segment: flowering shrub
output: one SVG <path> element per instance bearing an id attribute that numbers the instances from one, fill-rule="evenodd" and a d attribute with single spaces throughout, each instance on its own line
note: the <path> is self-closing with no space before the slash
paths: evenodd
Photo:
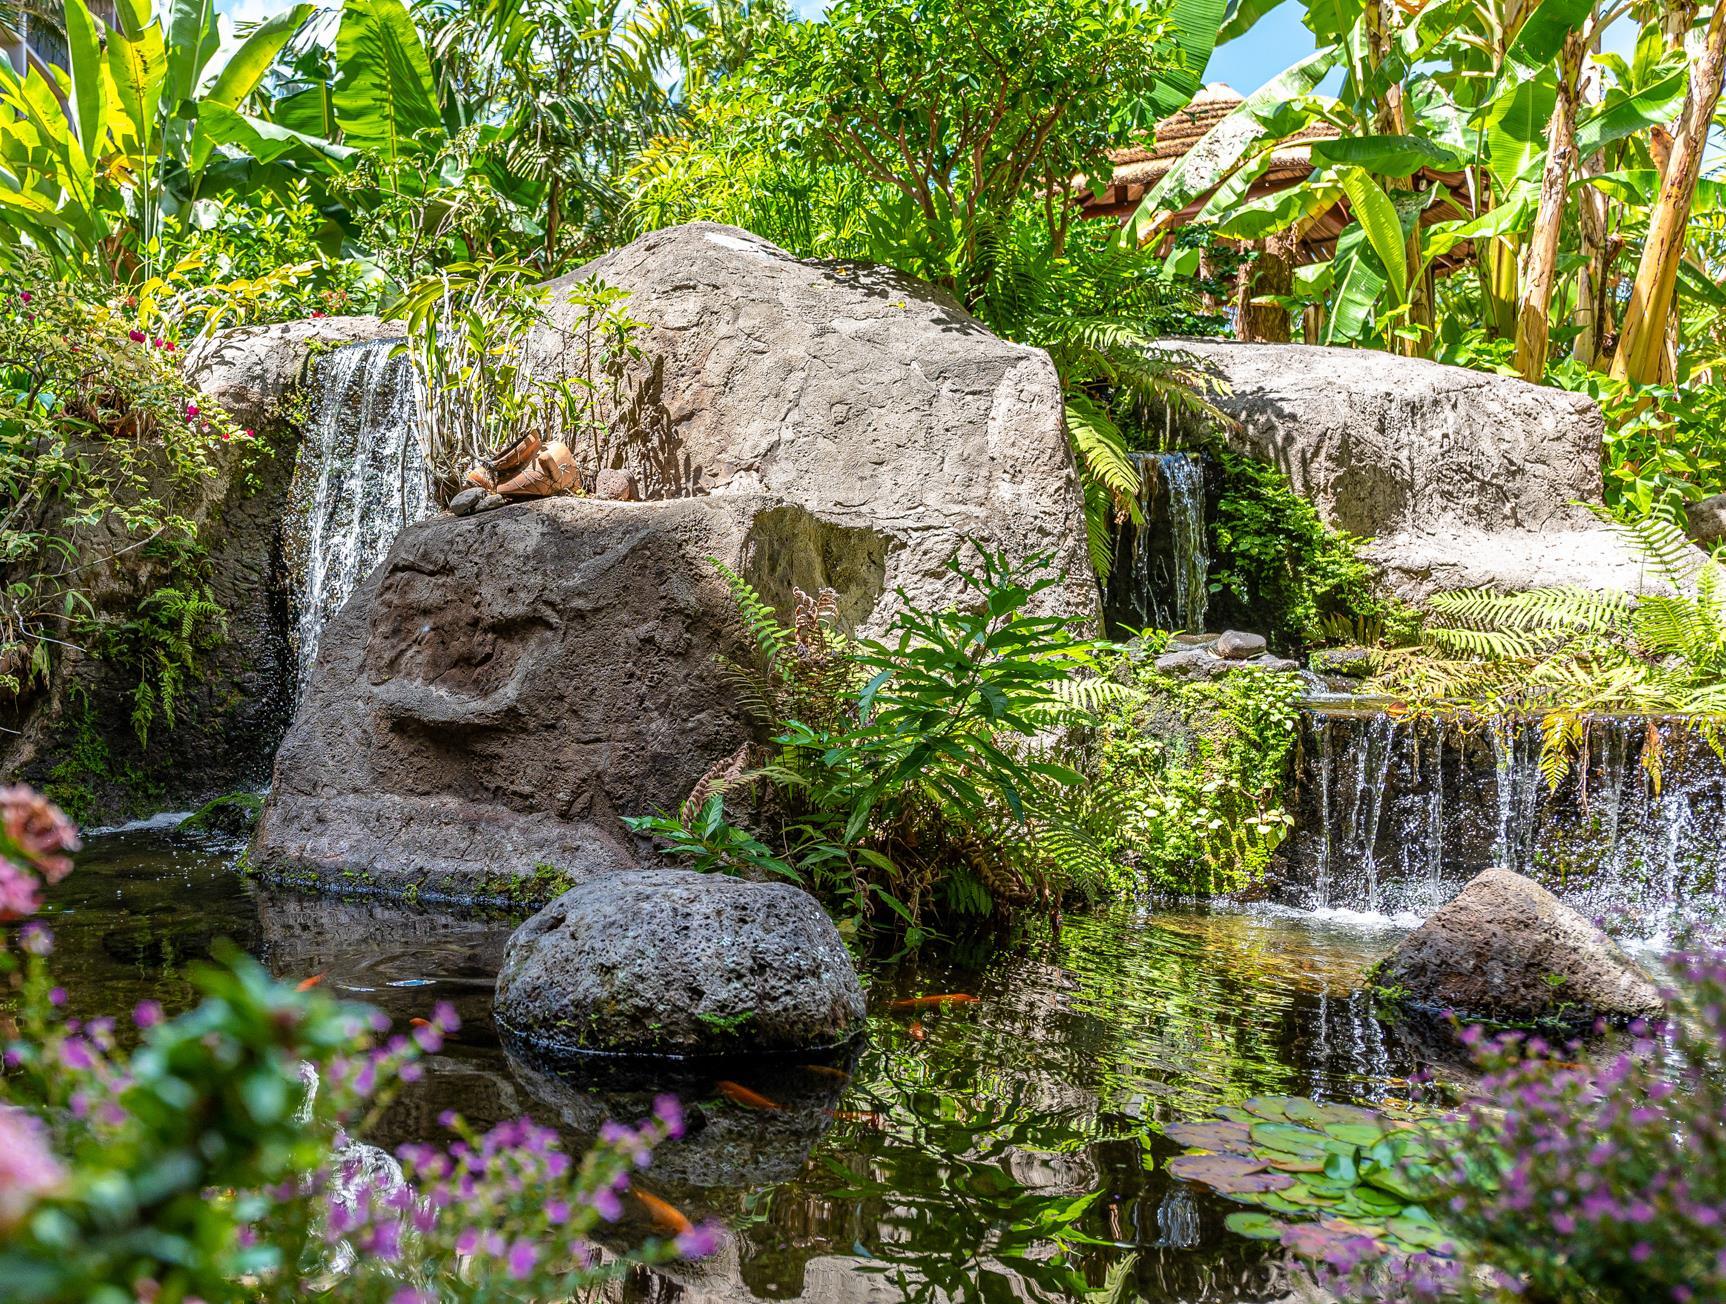
<path id="1" fill-rule="evenodd" d="M 1672 958 L 1671 1023 L 1663 1029 L 1634 1025 L 1629 1046 L 1591 1063 L 1519 1033 L 1490 1038 L 1476 1027 L 1463 1032 L 1485 1074 L 1469 1103 L 1434 1133 L 1427 1148 L 1444 1201 L 1433 1206 L 1448 1232 L 1440 1253 L 1385 1257 L 1371 1237 L 1323 1246 L 1316 1256 L 1352 1298 L 1421 1301 L 1512 1297 L 1542 1304 L 1679 1304 L 1726 1299 L 1726 1020 L 1726 950 Z"/>
<path id="2" fill-rule="evenodd" d="M 448 1143 L 404 1146 L 397 1158 L 354 1139 L 458 1022 L 447 1006 L 402 1034 L 375 1012 L 275 982 L 258 964 L 236 954 L 196 976 L 203 1002 L 177 1019 L 147 1001 L 133 1012 L 137 1046 L 124 1049 L 113 1021 L 63 1019 L 65 996 L 49 975 L 52 938 L 39 924 L 26 924 L 0 960 L 17 996 L 17 1016 L 6 1029 L 0 1133 L 0 1277 L 9 1301 L 296 1301 L 325 1291 L 345 1301 L 403 1304 L 506 1298 L 566 1299 L 630 1263 L 710 1252 L 715 1229 L 683 1225 L 674 1241 L 654 1240 L 602 1263 L 592 1238 L 622 1213 L 621 1198 L 656 1146 L 682 1129 L 677 1103 L 666 1097 L 636 1126 L 608 1125 L 598 1144 L 578 1161 L 564 1151 L 556 1134 L 520 1119 L 480 1133 L 447 1114 Z M 6 917 L 16 919 L 34 910 L 40 879 L 60 875 L 77 838 L 65 818 L 25 789 L 0 789 L 0 863 L 6 864 Z"/>
<path id="3" fill-rule="evenodd" d="M 0 695 L 18 695 L 47 678 L 56 648 L 72 644 L 139 668 L 134 723 L 142 735 L 156 718 L 172 725 L 175 688 L 196 655 L 219 635 L 221 615 L 202 582 L 197 504 L 202 482 L 216 472 L 215 452 L 226 443 L 240 444 L 247 459 L 257 454 L 256 440 L 200 395 L 184 374 L 184 357 L 173 340 L 144 329 L 123 303 L 106 299 L 75 283 L 42 278 L 0 288 L 0 568 Z M 132 612 L 98 611 L 90 590 L 111 559 L 128 553 L 154 571 L 149 596 Z"/>

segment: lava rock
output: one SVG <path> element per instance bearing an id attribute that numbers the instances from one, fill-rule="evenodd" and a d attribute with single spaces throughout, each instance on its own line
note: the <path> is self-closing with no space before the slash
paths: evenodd
<path id="1" fill-rule="evenodd" d="M 1505 869 L 1488 869 L 1471 880 L 1460 893 L 1406 938 L 1375 972 L 1374 984 L 1417 1012 L 1452 1012 L 1461 1019 L 1527 1026 L 1544 1023 L 1582 1026 L 1603 1018 L 1618 1022 L 1659 1015 L 1663 1003 L 1651 978 L 1604 933 L 1537 883 Z"/>
<path id="2" fill-rule="evenodd" d="M 1726 538 L 1726 494 L 1718 494 L 1686 506 L 1685 510 L 1690 536 L 1705 546 L 1712 546 Z"/>
<path id="3" fill-rule="evenodd" d="M 637 500 L 638 496 L 635 478 L 629 471 L 615 468 L 608 468 L 599 471 L 596 476 L 592 496 L 611 501 L 632 502 Z"/>
<path id="4" fill-rule="evenodd" d="M 561 495 L 461 519 L 438 515 L 409 526 L 324 628 L 313 673 L 282 747 L 249 862 L 260 872 L 346 891 L 409 893 L 424 901 L 496 902 L 531 885 L 536 865 L 552 866 L 571 882 L 640 865 L 640 851 L 619 813 L 677 808 L 710 765 L 734 753 L 750 726 L 724 662 L 745 655 L 732 595 L 708 559 L 717 559 L 746 578 L 779 613 L 793 610 L 796 591 L 835 590 L 841 618 L 853 626 L 881 599 L 888 540 L 872 532 L 838 527 L 770 497 L 728 494 L 627 505 Z"/>
<path id="5" fill-rule="evenodd" d="M 1198 681 L 1214 679 L 1227 674 L 1247 669 L 1254 669 L 1274 673 L 1296 672 L 1300 669 L 1298 662 L 1265 654 L 1245 659 L 1230 659 L 1219 656 L 1206 647 L 1195 647 L 1167 653 L 1155 660 L 1155 669 L 1174 678 Z"/>
<path id="6" fill-rule="evenodd" d="M 510 939 L 497 984 L 495 1015 L 500 1026 L 542 1054 L 571 1055 L 587 1052 L 682 1058 L 806 1052 L 844 1045 L 862 1029 L 865 1012 L 864 995 L 848 954 L 832 922 L 812 896 L 786 883 L 761 883 L 679 869 L 651 869 L 617 874 L 573 888 L 523 924 Z"/>
<path id="7" fill-rule="evenodd" d="M 473 509 L 473 513 L 487 512 L 508 505 L 510 500 L 501 494 L 494 492 L 486 492 L 478 501 Z"/>
<path id="8" fill-rule="evenodd" d="M 488 495 L 486 489 L 476 486 L 471 486 L 460 491 L 450 499 L 447 508 L 448 513 L 454 516 L 462 517 L 473 514 Z"/>
<path id="9" fill-rule="evenodd" d="M 1245 660 L 1265 653 L 1267 646 L 1265 638 L 1261 635 L 1232 630 L 1227 630 L 1215 641 L 1214 650 L 1218 656 L 1232 660 Z"/>
<path id="10" fill-rule="evenodd" d="M 1220 636 L 1212 633 L 1176 633 L 1169 638 L 1167 646 L 1171 650 L 1181 650 L 1197 648 L 1211 648 Z"/>

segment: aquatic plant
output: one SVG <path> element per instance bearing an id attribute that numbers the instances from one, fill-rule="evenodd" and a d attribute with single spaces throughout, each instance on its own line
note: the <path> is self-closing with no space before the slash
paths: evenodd
<path id="1" fill-rule="evenodd" d="M 608 1124 L 585 1157 L 567 1154 L 558 1135 L 523 1118 L 479 1133 L 453 1113 L 440 1119 L 451 1139 L 403 1146 L 395 1158 L 357 1139 L 460 1022 L 446 1005 L 398 1032 L 376 1011 L 331 999 L 312 978 L 292 986 L 234 951 L 193 977 L 202 1002 L 172 1019 L 153 1000 L 139 1004 L 124 1035 L 113 1019 L 65 1019 L 66 994 L 51 975 L 52 937 L 32 922 L 0 956 L 0 969 L 14 978 L 15 1006 L 6 1022 L 0 1124 L 0 1271 L 8 1298 L 21 1301 L 178 1299 L 288 1301 L 333 1291 L 345 1300 L 416 1304 L 500 1297 L 567 1299 L 634 1263 L 710 1253 L 718 1232 L 683 1221 L 673 1239 L 656 1238 L 600 1257 L 593 1240 L 622 1215 L 622 1198 L 658 1143 L 681 1133 L 681 1111 L 670 1097 L 636 1125 Z M 78 839 L 64 816 L 25 788 L 0 789 L 0 917 L 19 919 L 37 910 L 41 882 L 63 877 Z"/>
<path id="2" fill-rule="evenodd" d="M 1227 1217 L 1230 1228 L 1249 1237 L 1278 1240 L 1311 1263 L 1323 1286 L 1344 1298 L 1414 1302 L 1516 1297 L 1542 1304 L 1636 1304 L 1714 1300 L 1726 1293 L 1726 979 L 1726 951 L 1715 949 L 1669 959 L 1671 1013 L 1666 1026 L 1632 1025 L 1632 1040 L 1616 1052 L 1590 1057 L 1577 1045 L 1557 1046 L 1519 1032 L 1493 1036 L 1476 1027 L 1461 1032 L 1484 1074 L 1461 1107 L 1420 1120 L 1391 1119 L 1368 1109 L 1289 1098 L 1258 1098 L 1212 1122 L 1170 1125 L 1166 1133 L 1196 1151 L 1170 1161 L 1169 1170 L 1253 1208 Z"/>

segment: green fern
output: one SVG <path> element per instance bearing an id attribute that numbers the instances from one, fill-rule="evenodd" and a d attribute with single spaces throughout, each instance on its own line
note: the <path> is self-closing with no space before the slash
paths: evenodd
<path id="1" fill-rule="evenodd" d="M 781 658 L 790 644 L 792 634 L 749 582 L 736 572 L 715 558 L 708 558 L 728 588 L 741 621 L 754 643 L 762 661 L 765 674 L 772 677 Z"/>

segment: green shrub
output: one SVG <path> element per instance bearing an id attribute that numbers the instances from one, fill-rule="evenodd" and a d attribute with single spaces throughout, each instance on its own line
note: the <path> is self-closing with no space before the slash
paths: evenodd
<path id="1" fill-rule="evenodd" d="M 1282 805 L 1296 734 L 1297 703 L 1303 687 L 1295 676 L 1245 668 L 1209 682 L 1179 682 L 1154 670 L 1150 644 L 1128 648 L 1111 673 L 1137 690 L 1104 712 L 1090 744 L 1085 766 L 1091 781 L 1076 792 L 1076 815 L 1110 861 L 1126 869 L 1116 885 L 1185 893 L 1227 892 L 1247 887 L 1260 876 L 1294 819 Z"/>
<path id="2" fill-rule="evenodd" d="M 1372 568 L 1356 554 L 1361 541 L 1327 527 L 1312 504 L 1298 495 L 1278 469 L 1222 448 L 1214 454 L 1222 470 L 1222 489 L 1215 522 L 1210 579 L 1214 610 L 1233 608 L 1248 627 L 1262 630 L 1273 646 L 1288 653 L 1334 640 L 1329 631 L 1339 621 L 1360 625 L 1376 624 L 1395 634 L 1412 627 L 1411 612 L 1377 592 Z"/>
<path id="3" fill-rule="evenodd" d="M 704 777 L 679 816 L 632 819 L 632 827 L 664 837 L 670 850 L 701 868 L 756 874 L 786 873 L 811 885 L 843 915 L 869 921 L 882 907 L 915 941 L 930 919 L 985 915 L 1038 903 L 1051 910 L 1104 867 L 1067 812 L 1082 778 L 1047 745 L 1050 731 L 1093 718 L 1073 696 L 1071 674 L 1095 667 L 1097 645 L 1080 634 L 1074 619 L 1028 614 L 1032 600 L 1058 582 L 1044 557 L 1017 565 L 979 548 L 975 568 L 949 563 L 971 596 L 967 607 L 930 612 L 908 607 L 897 616 L 886 641 L 848 639 L 839 631 L 832 598 L 800 597 L 796 621 L 786 627 L 739 576 L 725 572 L 759 657 L 755 665 L 741 668 L 745 700 L 754 704 L 772 738 L 753 767 L 746 748 Z M 724 810 L 747 792 L 756 800 L 752 833 L 734 827 Z"/>

